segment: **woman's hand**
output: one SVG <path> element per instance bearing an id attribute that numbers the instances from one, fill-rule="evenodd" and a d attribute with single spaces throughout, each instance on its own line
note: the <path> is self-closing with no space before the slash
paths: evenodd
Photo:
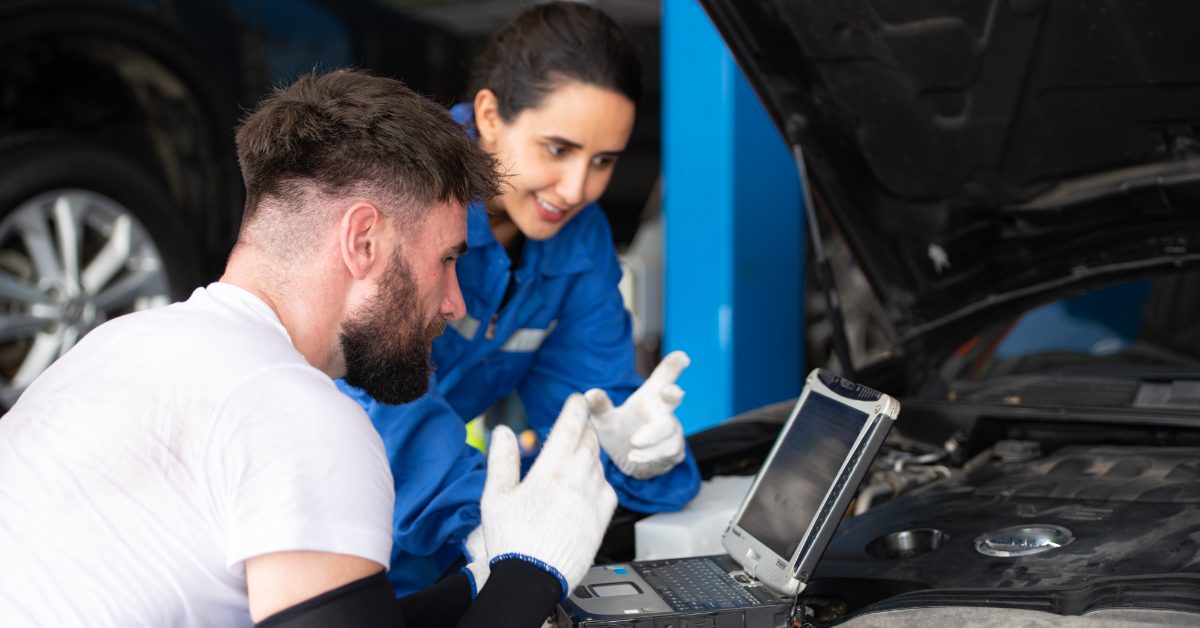
<path id="1" fill-rule="evenodd" d="M 647 479 L 656 477 L 668 471 L 685 458 L 685 443 L 682 427 L 674 413 L 685 393 L 675 382 L 691 361 L 684 351 L 675 351 L 665 357 L 641 387 L 630 396 L 622 406 L 614 407 L 607 394 L 602 389 L 590 389 L 586 394 L 590 412 L 602 446 L 622 472 L 637 479 Z"/>

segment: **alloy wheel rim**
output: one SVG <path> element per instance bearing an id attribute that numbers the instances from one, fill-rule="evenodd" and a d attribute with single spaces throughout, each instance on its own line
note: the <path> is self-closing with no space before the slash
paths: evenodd
<path id="1" fill-rule="evenodd" d="M 164 261 L 147 230 L 126 206 L 92 190 L 62 189 L 44 192 L 22 203 L 0 222 L 0 403 L 9 408 L 25 388 L 56 359 L 70 349 L 83 335 L 103 322 L 121 314 L 168 304 L 172 298 Z"/>

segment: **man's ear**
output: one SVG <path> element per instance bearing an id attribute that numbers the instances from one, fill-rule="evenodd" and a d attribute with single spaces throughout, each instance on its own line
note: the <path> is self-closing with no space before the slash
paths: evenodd
<path id="1" fill-rule="evenodd" d="M 490 145 L 495 139 L 502 121 L 498 107 L 498 100 L 493 91 L 487 88 L 478 90 L 474 100 L 475 124 L 481 146 L 490 149 Z"/>
<path id="2" fill-rule="evenodd" d="M 344 264 L 349 274 L 356 280 L 362 280 L 369 276 L 376 265 L 383 263 L 387 229 L 387 222 L 381 211 L 370 202 L 357 201 L 343 213 L 338 230 L 340 253 Z"/>

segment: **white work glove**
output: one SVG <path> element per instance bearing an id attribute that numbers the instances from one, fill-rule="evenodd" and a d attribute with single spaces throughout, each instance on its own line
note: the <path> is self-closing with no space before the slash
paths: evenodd
<path id="1" fill-rule="evenodd" d="M 602 446 L 622 473 L 637 479 L 649 479 L 667 472 L 685 458 L 685 442 L 682 427 L 674 413 L 685 393 L 675 382 L 683 370 L 691 363 L 685 351 L 675 351 L 666 356 L 641 387 L 637 390 L 619 407 L 614 407 L 606 392 L 600 389 L 590 389 L 586 394 L 590 412 Z"/>
<path id="2" fill-rule="evenodd" d="M 515 556 L 545 569 L 558 579 L 565 595 L 581 580 L 592 563 L 617 503 L 616 494 L 606 480 L 599 460 L 597 435 L 587 419 L 586 402 L 580 394 L 570 396 L 531 469 L 520 482 L 519 451 L 515 435 L 505 426 L 496 427 L 491 436 L 486 483 L 481 501 L 482 525 L 490 564 Z"/>
<path id="3" fill-rule="evenodd" d="M 463 551 L 468 564 L 464 567 L 470 574 L 474 585 L 473 597 L 483 588 L 490 573 L 489 558 L 487 553 L 482 523 L 466 537 L 463 543 Z"/>

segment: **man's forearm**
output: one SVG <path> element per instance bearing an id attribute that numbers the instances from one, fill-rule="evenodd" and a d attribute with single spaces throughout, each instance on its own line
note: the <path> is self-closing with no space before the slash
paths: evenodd
<path id="1" fill-rule="evenodd" d="M 460 571 L 440 580 L 427 588 L 400 599 L 398 605 L 407 625 L 412 627 L 449 628 L 457 626 L 472 603 L 470 580 Z"/>
<path id="2" fill-rule="evenodd" d="M 446 578 L 426 589 L 399 600 L 395 599 L 386 578 L 382 573 L 354 582 L 281 611 L 256 624 L 256 628 L 319 628 L 331 625 L 352 625 L 364 628 L 401 628 L 405 626 L 477 628 L 491 627 L 512 628 L 538 628 L 553 610 L 562 593 L 558 580 L 544 570 L 518 559 L 507 559 L 495 564 L 486 585 L 472 604 L 470 582 L 461 572 Z"/>

